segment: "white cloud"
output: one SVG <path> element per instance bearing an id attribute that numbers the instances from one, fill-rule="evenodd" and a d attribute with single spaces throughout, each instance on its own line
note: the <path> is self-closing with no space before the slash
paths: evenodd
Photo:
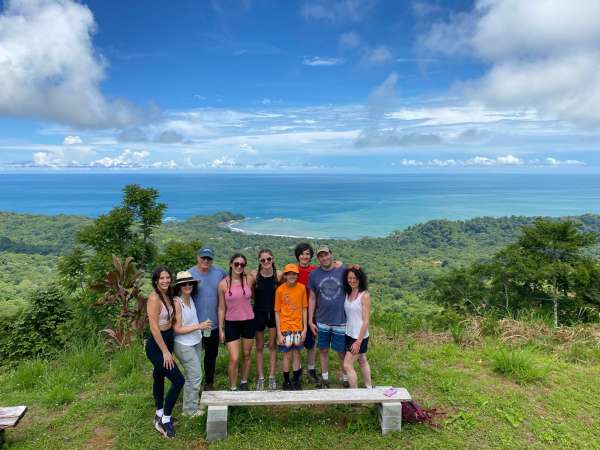
<path id="1" fill-rule="evenodd" d="M 467 84 L 466 92 L 473 97 L 501 107 L 535 109 L 541 116 L 562 119 L 580 123 L 600 123 L 600 28 L 597 23 L 600 16 L 600 2 L 596 0 L 544 0 L 532 1 L 510 0 L 478 0 L 471 12 L 452 15 L 449 21 L 436 23 L 423 39 L 423 46 L 449 55 L 466 54 L 474 55 L 490 65 L 489 71 L 479 79 Z"/>
<path id="2" fill-rule="evenodd" d="M 510 155 L 502 156 L 498 157 L 497 160 L 498 164 L 503 165 L 521 165 L 524 163 L 522 159 L 519 158 L 509 154 Z"/>
<path id="3" fill-rule="evenodd" d="M 105 74 L 105 63 L 95 52 L 90 38 L 95 29 L 94 17 L 88 7 L 72 0 L 8 0 L 0 19 L 0 109 L 0 115 L 32 117 L 84 127 L 102 127 L 123 126 L 135 120 L 137 114 L 133 108 L 124 102 L 110 102 L 102 94 L 99 86 Z"/>
<path id="4" fill-rule="evenodd" d="M 158 161 L 154 162 L 149 166 L 156 169 L 158 168 L 171 169 L 175 169 L 179 166 L 177 164 L 174 160 L 171 160 L 167 161 Z"/>
<path id="5" fill-rule="evenodd" d="M 57 167 L 63 164 L 64 153 L 58 149 L 54 151 L 44 152 L 38 152 L 34 153 L 33 157 L 33 161 L 36 166 L 45 167 Z"/>
<path id="6" fill-rule="evenodd" d="M 346 61 L 342 58 L 330 58 L 320 57 L 314 56 L 316 57 L 305 57 L 303 60 L 303 64 L 309 66 L 324 67 L 341 65 Z"/>
<path id="7" fill-rule="evenodd" d="M 83 142 L 83 140 L 78 136 L 73 136 L 69 135 L 71 136 L 66 136 L 63 141 L 63 145 L 75 145 L 82 144 Z"/>
<path id="8" fill-rule="evenodd" d="M 254 155 L 258 153 L 256 149 L 252 146 L 246 143 L 243 143 L 239 145 L 239 148 L 244 152 L 251 155 Z"/>
<path id="9" fill-rule="evenodd" d="M 381 44 L 373 46 L 368 43 L 362 36 L 355 32 L 347 32 L 340 35 L 338 42 L 340 50 L 353 54 L 357 57 L 359 64 L 364 67 L 371 67 L 386 64 L 393 60 L 393 55 L 390 49 L 386 46 Z"/>
<path id="10" fill-rule="evenodd" d="M 373 66 L 385 64 L 393 60 L 393 56 L 390 50 L 384 45 L 379 45 L 373 48 L 369 47 L 365 47 L 363 50 L 363 54 L 360 63 L 365 66 Z"/>
<path id="11" fill-rule="evenodd" d="M 115 157 L 105 157 L 94 161 L 89 164 L 92 167 L 119 168 L 138 168 L 143 167 L 143 161 L 151 154 L 147 151 L 133 151 L 129 149 L 126 149 L 119 155 Z"/>
<path id="12" fill-rule="evenodd" d="M 524 160 L 511 154 L 495 157 L 476 156 L 468 159 L 434 159 L 426 161 L 422 161 L 411 159 L 402 159 L 398 165 L 406 167 L 492 167 L 515 166 L 522 166 L 537 167 L 541 166 L 540 161 L 536 159 L 530 160 Z M 546 165 L 551 166 L 558 166 L 562 165 L 579 166 L 586 165 L 583 162 L 574 160 L 561 161 L 555 158 L 550 157 L 546 159 Z"/>
<path id="13" fill-rule="evenodd" d="M 561 160 L 551 157 L 545 159 L 548 165 L 553 166 L 580 166 L 587 165 L 583 162 L 578 160 Z"/>
<path id="14" fill-rule="evenodd" d="M 423 164 L 423 162 L 414 160 L 415 159 L 402 159 L 399 164 L 402 166 L 422 166 Z"/>

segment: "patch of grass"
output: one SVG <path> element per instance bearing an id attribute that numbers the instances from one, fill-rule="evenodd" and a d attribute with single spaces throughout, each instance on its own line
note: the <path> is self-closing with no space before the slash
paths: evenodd
<path id="1" fill-rule="evenodd" d="M 72 389 L 65 385 L 61 385 L 57 385 L 51 386 L 43 397 L 41 402 L 47 407 L 63 405 L 72 402 L 75 398 L 75 393 Z"/>
<path id="2" fill-rule="evenodd" d="M 523 349 L 500 348 L 492 352 L 492 361 L 493 369 L 497 372 L 513 379 L 519 384 L 534 382 L 543 380 L 549 369 L 544 365 L 538 361 L 538 359 L 533 352 Z"/>
<path id="3" fill-rule="evenodd" d="M 11 384 L 18 390 L 29 390 L 33 389 L 40 384 L 44 382 L 44 379 L 48 371 L 48 361 L 40 358 L 36 358 L 22 362 L 12 374 L 11 379 Z"/>
<path id="4" fill-rule="evenodd" d="M 66 368 L 80 377 L 86 378 L 100 372 L 105 367 L 105 357 L 103 348 L 101 343 L 95 342 L 83 343 L 80 345 L 73 345 L 70 351 L 66 352 L 64 359 Z"/>

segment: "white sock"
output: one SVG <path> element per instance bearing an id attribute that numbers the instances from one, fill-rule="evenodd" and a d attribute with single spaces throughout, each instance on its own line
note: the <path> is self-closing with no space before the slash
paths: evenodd
<path id="1" fill-rule="evenodd" d="M 308 364 L 308 370 L 315 370 L 315 365 L 313 364 Z"/>
<path id="2" fill-rule="evenodd" d="M 328 378 L 328 372 L 322 372 L 321 376 L 323 380 L 326 380 L 327 382 Z"/>
<path id="3" fill-rule="evenodd" d="M 171 421 L 171 416 L 169 416 L 163 415 L 161 420 L 163 424 L 165 424 Z"/>
<path id="4" fill-rule="evenodd" d="M 348 381 L 348 377 L 347 374 L 343 374 L 342 376 L 342 380 L 344 381 Z"/>
<path id="5" fill-rule="evenodd" d="M 162 409 L 156 410 L 156 415 L 160 417 L 162 417 L 164 413 L 164 409 L 160 408 Z"/>
<path id="6" fill-rule="evenodd" d="M 242 378 L 241 383 L 244 384 L 242 383 L 247 383 L 247 380 L 243 380 Z"/>
<path id="7" fill-rule="evenodd" d="M 366 385 L 365 387 L 368 389 L 372 389 L 374 387 L 371 385 Z"/>

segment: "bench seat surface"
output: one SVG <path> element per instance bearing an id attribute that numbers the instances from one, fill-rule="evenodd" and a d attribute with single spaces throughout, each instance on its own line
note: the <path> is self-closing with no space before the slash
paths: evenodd
<path id="1" fill-rule="evenodd" d="M 27 408 L 26 406 L 19 406 L 15 407 L 0 407 L 0 430 L 7 428 L 11 428 L 16 426 L 19 421 L 24 414 Z"/>
<path id="2" fill-rule="evenodd" d="M 287 391 L 278 390 L 274 391 L 203 391 L 200 403 L 207 406 L 225 406 L 282 405 L 325 404 L 370 403 L 395 403 L 412 399 L 405 388 L 397 388 L 397 392 L 389 397 L 384 394 L 385 388 L 361 389 L 334 389 Z"/>

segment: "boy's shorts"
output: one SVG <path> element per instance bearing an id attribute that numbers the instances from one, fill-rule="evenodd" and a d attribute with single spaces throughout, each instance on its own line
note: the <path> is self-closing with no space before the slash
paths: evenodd
<path id="1" fill-rule="evenodd" d="M 337 352 L 342 353 L 346 352 L 345 339 L 346 325 L 328 325 L 317 323 L 318 330 L 317 345 L 318 349 L 328 349 L 330 348 Z"/>
<path id="2" fill-rule="evenodd" d="M 301 331 L 294 332 L 290 331 L 285 331 L 281 333 L 283 336 L 290 345 L 278 345 L 278 351 L 284 353 L 289 352 L 293 350 L 302 350 L 303 348 L 301 337 Z"/>

